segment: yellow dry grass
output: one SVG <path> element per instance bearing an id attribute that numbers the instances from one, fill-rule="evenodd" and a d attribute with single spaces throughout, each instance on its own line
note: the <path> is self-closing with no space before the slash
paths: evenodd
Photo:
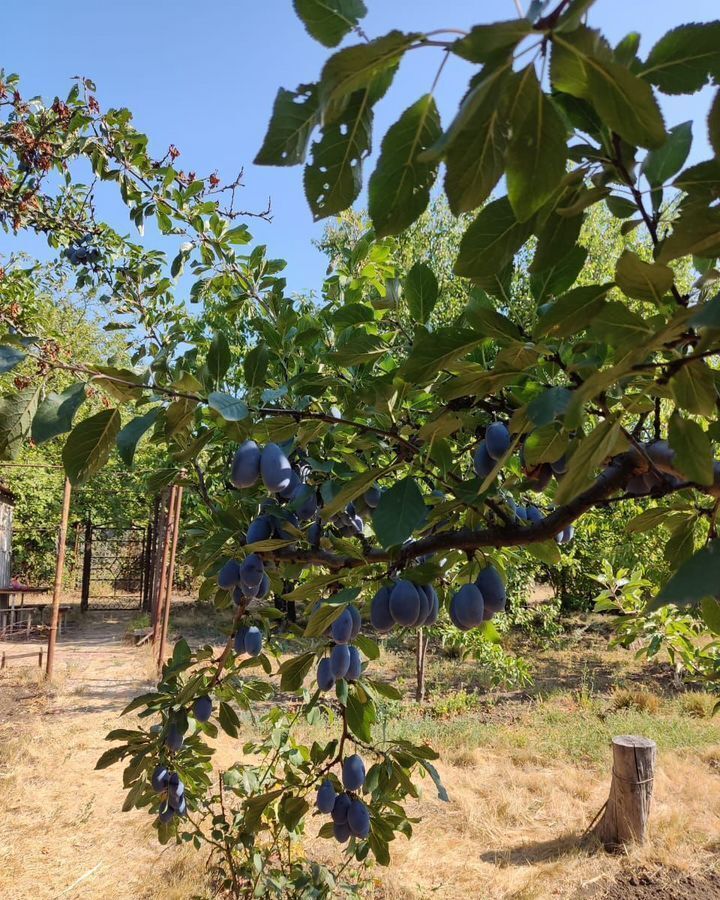
<path id="1" fill-rule="evenodd" d="M 717 725 L 697 716 L 712 706 L 707 696 L 647 701 L 643 691 L 632 693 L 633 702 L 609 693 L 600 695 L 574 690 L 543 702 L 518 704 L 518 712 L 484 723 L 473 708 L 462 711 L 454 721 L 438 723 L 408 705 L 401 714 L 412 732 L 434 729 L 431 740 L 443 756 L 438 766 L 451 802 L 441 803 L 429 779 L 422 780 L 423 796 L 407 808 L 422 819 L 411 842 L 399 837 L 392 846 L 393 866 L 373 869 L 376 896 L 392 900 L 425 900 L 433 897 L 529 900 L 600 897 L 623 867 L 660 866 L 687 872 L 705 871 L 716 864 L 720 815 L 720 745 L 714 741 Z M 204 855 L 177 846 L 159 847 L 146 812 L 120 812 L 124 790 L 119 765 L 97 773 L 93 764 L 107 746 L 103 736 L 118 724 L 117 714 L 129 698 L 148 687 L 153 669 L 148 655 L 120 643 L 122 625 L 103 625 L 102 640 L 91 645 L 108 651 L 83 659 L 79 653 L 50 691 L 28 670 L 8 670 L 0 678 L 0 898 L 10 900 L 49 900 L 53 898 L 113 900 L 187 900 L 194 896 L 210 896 Z M 580 837 L 607 796 L 611 758 L 600 729 L 608 716 L 628 714 L 670 736 L 659 755 L 649 844 L 623 857 L 608 855 Z M 341 859 L 335 844 L 307 837 L 308 850 L 328 862 Z M 238 744 L 223 736 L 218 742 L 218 761 L 225 766 L 238 757 Z M 393 672 L 403 667 L 397 656 L 389 659 Z M 312 819 L 309 831 L 314 835 L 319 819 Z M 601 755 L 592 755 L 601 740 Z"/>

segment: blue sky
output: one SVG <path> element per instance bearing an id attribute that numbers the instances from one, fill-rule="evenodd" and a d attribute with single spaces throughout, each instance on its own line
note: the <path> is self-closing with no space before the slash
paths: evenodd
<path id="1" fill-rule="evenodd" d="M 136 126 L 150 135 L 152 151 L 161 156 L 171 142 L 181 150 L 181 167 L 204 174 L 216 169 L 228 181 L 244 166 L 246 186 L 239 201 L 245 209 L 262 209 L 271 196 L 273 224 L 249 223 L 257 240 L 268 244 L 270 256 L 288 259 L 287 279 L 291 290 L 319 289 L 327 262 L 310 242 L 321 234 L 322 224 L 314 224 L 303 195 L 301 167 L 287 169 L 256 167 L 251 163 L 261 143 L 276 90 L 316 78 L 328 51 L 309 37 L 293 13 L 291 0 L 214 0 L 208 3 L 186 0 L 25 0 L 9 4 L 3 12 L 0 65 L 22 76 L 25 97 L 40 94 L 48 98 L 67 93 L 72 75 L 82 74 L 96 80 L 101 106 L 128 106 L 134 113 Z M 391 29 L 428 30 L 444 27 L 466 28 L 476 23 L 516 16 L 514 0 L 365 0 L 370 12 L 362 25 L 371 37 Z M 613 43 L 633 29 L 643 33 L 642 54 L 646 54 L 656 39 L 674 25 L 718 17 L 718 0 L 595 0 L 590 23 L 601 28 Z M 392 88 L 377 109 L 375 143 L 406 107 L 430 88 L 440 56 L 430 49 L 409 53 Z M 703 159 L 710 155 L 703 122 L 711 98 L 707 90 L 691 97 L 661 98 L 669 127 L 690 118 L 696 121 L 693 159 Z M 473 68 L 454 57 L 445 69 L 435 95 L 444 121 L 449 122 Z M 100 210 L 120 231 L 132 228 L 120 206 L 109 203 Z M 19 244 L 0 232 L 0 253 L 7 253 Z M 20 243 L 23 248 L 40 254 L 43 248 L 26 237 Z"/>

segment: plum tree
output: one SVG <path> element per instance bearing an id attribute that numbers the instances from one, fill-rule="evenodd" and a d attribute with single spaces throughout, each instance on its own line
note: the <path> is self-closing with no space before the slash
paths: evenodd
<path id="1" fill-rule="evenodd" d="M 391 738 L 376 746 L 378 702 L 399 693 L 364 669 L 359 653 L 377 659 L 376 633 L 422 626 L 447 615 L 455 626 L 489 633 L 507 598 L 488 567 L 504 572 L 524 552 L 555 566 L 585 515 L 641 499 L 643 512 L 627 527 L 669 530 L 664 556 L 673 574 L 650 605 L 681 604 L 712 630 L 720 548 L 715 527 L 720 485 L 717 370 L 720 314 L 717 300 L 719 101 L 696 123 L 665 124 L 660 97 L 717 87 L 720 24 L 681 24 L 644 52 L 633 35 L 613 47 L 593 25 L 594 5 L 583 0 L 531 3 L 525 18 L 427 35 L 421 30 L 354 37 L 364 5 L 328 3 L 321 18 L 294 4 L 309 33 L 334 49 L 317 82 L 279 92 L 257 163 L 305 167 L 303 182 L 314 217 L 333 216 L 357 200 L 373 133 L 373 110 L 408 55 L 424 54 L 463 59 L 473 69 L 455 119 L 442 124 L 431 93 L 400 113 L 383 142 L 367 187 L 371 227 L 335 256 L 316 300 L 288 295 L 283 267 L 222 202 L 231 192 L 176 168 L 174 152 L 154 159 L 127 111 L 100 112 L 91 85 L 81 79 L 65 101 L 24 103 L 15 76 L 0 75 L 0 220 L 5 228 L 45 234 L 62 270 L 81 288 L 108 298 L 108 318 L 126 332 L 130 368 L 63 360 L 10 323 L 2 340 L 2 368 L 14 378 L 27 371 L 38 377 L 4 397 L 0 419 L 0 456 L 12 459 L 25 437 L 64 436 L 63 465 L 73 485 L 92 479 L 115 448 L 128 466 L 141 438 L 157 448 L 164 465 L 148 482 L 155 490 L 180 481 L 194 494 L 186 558 L 202 578 L 200 596 L 228 614 L 228 644 L 220 654 L 179 641 L 155 691 L 137 700 L 141 726 L 120 731 L 102 765 L 126 759 L 127 806 L 147 807 L 158 820 L 158 836 L 208 840 L 231 892 L 248 880 L 261 897 L 277 874 L 298 881 L 284 860 L 260 850 L 259 834 L 275 847 L 299 833 L 318 781 L 334 779 L 354 740 L 369 763 L 362 801 L 369 808 L 369 832 L 350 833 L 346 812 L 357 798 L 340 793 L 320 835 L 348 842 L 347 854 L 388 864 L 392 837 L 413 832 L 403 807 L 414 770 L 426 770 L 443 794 L 430 749 Z M 297 721 L 322 722 L 338 733 L 307 748 L 293 736 L 294 719 L 273 706 L 254 745 L 269 764 L 224 772 L 221 796 L 212 784 L 209 742 L 220 727 L 233 738 L 239 733 L 236 709 L 248 709 L 270 689 L 253 671 L 273 674 L 273 641 L 265 653 L 261 636 L 279 628 L 281 610 L 264 597 L 300 606 L 290 632 L 299 652 L 278 664 L 280 689 L 298 695 Z M 393 250 L 427 205 L 442 164 L 446 199 L 461 235 L 450 275 L 432 257 L 396 264 Z M 136 227 L 149 220 L 172 249 L 171 259 L 96 222 L 94 196 L 73 179 L 77 165 L 99 181 L 118 182 Z M 181 803 L 197 826 L 171 812 L 151 775 L 168 759 L 186 787 Z M 76 423 L 48 393 L 46 372 L 65 371 L 82 398 Z M 604 276 L 590 259 L 587 223 L 603 209 Z M 707 132 L 712 157 L 688 163 L 693 127 Z M 213 722 L 192 717 L 193 703 L 205 696 L 218 705 Z M 333 674 L 331 639 L 351 655 L 344 677 Z M 221 812 L 228 791 L 236 802 L 232 817 Z M 319 692 L 304 686 L 315 665 Z M 87 417 L 90 390 L 103 398 Z M 352 606 L 370 623 L 360 632 Z"/>

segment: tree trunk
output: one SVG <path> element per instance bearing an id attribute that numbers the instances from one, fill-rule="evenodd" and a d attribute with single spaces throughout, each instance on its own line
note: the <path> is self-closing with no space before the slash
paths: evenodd
<path id="1" fill-rule="evenodd" d="M 651 803 L 656 757 L 656 744 L 651 739 L 635 736 L 618 736 L 613 739 L 613 765 L 611 786 L 603 816 L 595 830 L 597 837 L 609 849 L 615 849 L 631 843 L 644 843 L 647 836 L 647 826 Z"/>

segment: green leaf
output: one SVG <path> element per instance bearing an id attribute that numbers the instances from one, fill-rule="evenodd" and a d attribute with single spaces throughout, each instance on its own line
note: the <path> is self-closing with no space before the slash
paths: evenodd
<path id="1" fill-rule="evenodd" d="M 638 211 L 637 206 L 632 201 L 625 197 L 614 195 L 605 198 L 605 202 L 612 215 L 620 219 L 628 219 L 635 215 Z"/>
<path id="2" fill-rule="evenodd" d="M 428 761 L 420 758 L 419 762 L 420 766 L 428 772 L 435 785 L 439 799 L 444 802 L 449 802 L 449 796 L 435 767 Z"/>
<path id="3" fill-rule="evenodd" d="M 531 274 L 542 272 L 552 267 L 558 267 L 569 266 L 568 255 L 575 253 L 575 262 L 578 258 L 577 253 L 578 249 L 576 245 L 580 235 L 584 218 L 582 214 L 570 217 L 559 215 L 557 211 L 553 210 L 537 233 L 538 242 L 530 269 Z"/>
<path id="4" fill-rule="evenodd" d="M 10 345 L 0 345 L 0 374 L 4 374 L 10 371 L 26 358 L 26 354 L 18 348 Z"/>
<path id="5" fill-rule="evenodd" d="M 620 423 L 609 420 L 604 420 L 579 442 L 568 463 L 568 469 L 559 484 L 555 499 L 558 504 L 562 505 L 581 493 L 592 481 L 595 469 L 601 465 L 605 459 L 623 449 L 627 442 L 622 435 Z"/>
<path id="6" fill-rule="evenodd" d="M 62 453 L 63 464 L 68 478 L 73 485 L 82 484 L 94 476 L 107 462 L 120 429 L 121 417 L 117 408 L 104 410 L 80 422 L 69 435 Z"/>
<path id="7" fill-rule="evenodd" d="M 76 383 L 67 388 L 60 394 L 53 392 L 49 393 L 39 405 L 32 423 L 31 438 L 37 445 L 66 432 L 70 431 L 75 414 L 86 398 L 86 385 L 82 383 Z"/>
<path id="8" fill-rule="evenodd" d="M 647 179 L 650 185 L 654 187 L 661 186 L 680 170 L 688 157 L 692 143 L 692 121 L 688 121 L 670 129 L 667 141 L 659 148 L 649 151 L 642 163 L 641 170 Z"/>
<path id="9" fill-rule="evenodd" d="M 304 633 L 304 637 L 317 637 L 323 634 L 341 614 L 346 607 L 346 603 L 321 603 L 313 611 L 309 617 Z"/>
<path id="10" fill-rule="evenodd" d="M 589 30 L 584 28 L 565 36 L 555 35 L 551 77 L 555 88 L 591 102 L 604 124 L 634 146 L 653 148 L 662 146 L 667 137 L 661 112 L 649 84 L 624 67 L 604 57 L 588 51 L 587 34 Z"/>
<path id="11" fill-rule="evenodd" d="M 336 119 L 346 98 L 358 92 L 362 93 L 380 76 L 386 76 L 396 68 L 405 51 L 421 36 L 417 33 L 404 33 L 394 29 L 384 36 L 340 50 L 328 59 L 323 68 L 319 85 L 320 104 L 325 118 Z"/>
<path id="12" fill-rule="evenodd" d="M 492 276 L 513 260 L 515 254 L 530 236 L 533 226 L 532 220 L 521 222 L 517 221 L 508 197 L 503 197 L 484 207 L 462 237 L 459 254 L 455 264 L 455 271 L 457 275 L 473 278 Z"/>
<path id="13" fill-rule="evenodd" d="M 549 425 L 558 417 L 564 414 L 567 409 L 571 399 L 571 393 L 567 388 L 556 386 L 545 390 L 532 400 L 527 407 L 527 417 L 533 425 L 540 427 Z"/>
<path id="14" fill-rule="evenodd" d="M 591 326 L 591 334 L 599 336 L 613 347 L 623 349 L 634 346 L 646 339 L 654 331 L 646 319 L 630 310 L 624 303 L 614 301 L 606 304 L 594 317 Z"/>
<path id="15" fill-rule="evenodd" d="M 361 365 L 374 362 L 372 361 L 387 352 L 387 348 L 382 338 L 378 335 L 369 333 L 363 329 L 359 328 L 348 334 L 342 345 L 337 346 L 336 350 L 328 354 L 328 358 L 337 364 L 343 366 Z"/>
<path id="16" fill-rule="evenodd" d="M 559 260 L 548 267 L 542 267 L 536 272 L 531 269 L 530 282 L 531 293 L 539 306 L 551 297 L 556 297 L 569 289 L 574 284 L 586 261 L 588 252 L 583 246 L 575 245 L 569 251 L 565 252 Z M 540 251 L 541 245 L 539 241 L 536 257 Z"/>
<path id="17" fill-rule="evenodd" d="M 673 510 L 663 507 L 655 507 L 646 510 L 641 513 L 628 522 L 625 529 L 627 533 L 637 533 L 655 529 L 661 525 L 666 524 L 666 520 L 674 514 Z"/>
<path id="18" fill-rule="evenodd" d="M 357 646 L 357 647 L 365 656 L 368 660 L 375 660 L 379 658 L 380 650 L 377 642 L 366 635 L 358 634 L 353 643 Z"/>
<path id="19" fill-rule="evenodd" d="M 519 74 L 518 93 L 514 100 L 510 122 L 513 134 L 508 147 L 506 171 L 508 196 L 518 222 L 527 221 L 549 199 L 565 175 L 567 150 L 565 127 L 553 104 L 541 88 L 533 63 Z"/>
<path id="20" fill-rule="evenodd" d="M 488 197 L 504 172 L 507 143 L 507 112 L 508 82 L 512 74 L 507 65 L 491 72 L 471 87 L 449 129 L 434 148 L 437 157 L 444 152 L 446 165 L 445 190 L 452 212 L 457 215 L 478 208 Z"/>
<path id="21" fill-rule="evenodd" d="M 367 10 L 362 0 L 294 0 L 293 4 L 297 15 L 303 22 L 308 33 L 319 42 L 328 47 L 335 47 L 351 31 L 357 26 L 360 19 L 366 15 Z"/>
<path id="22" fill-rule="evenodd" d="M 670 267 L 657 263 L 649 263 L 642 261 L 638 255 L 632 251 L 626 249 L 620 257 L 616 265 L 615 278 L 617 285 L 628 297 L 641 300 L 647 300 L 659 303 L 670 291 L 674 282 L 674 273 Z"/>
<path id="23" fill-rule="evenodd" d="M 285 660 L 277 670 L 281 677 L 280 686 L 282 691 L 294 691 L 298 690 L 302 687 L 304 680 L 311 668 L 315 658 L 315 651 L 308 651 L 298 656 Z"/>
<path id="24" fill-rule="evenodd" d="M 342 485 L 336 494 L 321 508 L 322 518 L 326 521 L 343 509 L 353 500 L 362 494 L 380 478 L 389 471 L 389 467 L 378 467 L 361 472 Z"/>
<path id="25" fill-rule="evenodd" d="M 605 304 L 605 298 L 609 290 L 614 286 L 611 282 L 603 285 L 590 285 L 576 288 L 568 292 L 558 299 L 552 306 L 539 320 L 535 329 L 536 333 L 541 335 L 545 334 L 554 337 L 562 337 L 570 335 L 588 326 L 593 318 L 602 308 Z"/>
<path id="26" fill-rule="evenodd" d="M 24 441 L 30 432 L 32 422 L 37 411 L 40 393 L 40 386 L 34 387 L 30 386 L 21 390 L 16 394 L 3 398 L 0 402 L 0 460 L 11 460 L 16 459 Z"/>
<path id="27" fill-rule="evenodd" d="M 265 343 L 260 342 L 246 354 L 243 364 L 244 374 L 247 385 L 252 388 L 264 386 L 266 382 L 266 376 L 269 360 L 269 351 Z"/>
<path id="28" fill-rule="evenodd" d="M 372 726 L 376 720 L 376 713 L 375 704 L 368 698 L 363 702 L 358 698 L 357 694 L 353 693 L 348 697 L 347 708 L 347 721 L 350 732 L 361 741 L 369 742 L 372 741 Z"/>
<path id="29" fill-rule="evenodd" d="M 711 632 L 720 636 L 720 602 L 714 597 L 704 597 L 701 602 L 701 609 L 703 620 Z"/>
<path id="30" fill-rule="evenodd" d="M 662 242 L 657 258 L 658 263 L 666 263 L 677 258 L 692 254 L 703 258 L 720 256 L 720 209 L 716 207 L 709 208 L 693 205 L 684 210 L 680 217 L 673 221 L 673 232 Z"/>
<path id="31" fill-rule="evenodd" d="M 427 322 L 438 298 L 439 290 L 438 283 L 432 268 L 423 262 L 416 262 L 409 271 L 404 281 L 404 293 L 407 301 L 410 314 L 413 319 L 423 324 Z"/>
<path id="32" fill-rule="evenodd" d="M 432 162 L 421 162 L 419 156 L 438 139 L 441 133 L 440 118 L 433 96 L 427 93 L 405 111 L 400 118 L 387 132 L 383 140 L 379 159 L 368 185 L 369 214 L 378 237 L 398 234 L 412 224 L 427 207 L 431 190 L 437 174 L 437 164 Z"/>
<path id="33" fill-rule="evenodd" d="M 642 76 L 667 94 L 684 94 L 693 93 L 703 87 L 711 76 L 720 77 L 720 20 L 706 23 L 693 23 L 680 26 L 669 31 L 654 45 L 641 71 Z"/>
<path id="34" fill-rule="evenodd" d="M 140 440 L 149 428 L 153 426 L 160 412 L 160 407 L 155 407 L 142 416 L 136 417 L 126 424 L 118 433 L 116 443 L 120 457 L 128 467 L 132 466 L 137 446 Z"/>
<path id="35" fill-rule="evenodd" d="M 682 418 L 676 411 L 670 418 L 668 433 L 668 441 L 675 454 L 674 464 L 689 480 L 702 485 L 711 485 L 714 479 L 712 446 L 708 435 L 696 421 Z"/>
<path id="36" fill-rule="evenodd" d="M 716 157 L 720 157 L 720 88 L 716 93 L 708 117 L 708 133 L 709 139 L 715 153 Z"/>
<path id="37" fill-rule="evenodd" d="M 225 420 L 234 422 L 241 421 L 248 416 L 249 410 L 245 402 L 237 398 L 231 396 L 225 393 L 215 391 L 210 393 L 208 397 L 208 403 L 209 407 L 219 413 Z"/>
<path id="38" fill-rule="evenodd" d="M 238 727 L 240 723 L 236 713 L 227 701 L 221 701 L 219 705 L 218 720 L 221 727 L 226 734 L 233 738 L 238 738 Z"/>
<path id="39" fill-rule="evenodd" d="M 451 51 L 462 58 L 475 63 L 486 63 L 492 61 L 498 51 L 504 50 L 508 51 L 515 47 L 523 38 L 533 33 L 532 24 L 525 18 L 517 18 L 491 24 L 474 26 L 466 36 L 455 41 L 451 46 Z"/>
<path id="40" fill-rule="evenodd" d="M 555 566 L 559 564 L 562 559 L 560 549 L 555 540 L 551 540 L 538 543 L 528 544 L 525 549 L 530 555 L 549 566 Z"/>
<path id="41" fill-rule="evenodd" d="M 524 457 L 528 464 L 533 467 L 545 462 L 557 462 L 567 450 L 568 444 L 568 434 L 558 425 L 552 422 L 534 430 L 527 436 L 524 446 Z"/>
<path id="42" fill-rule="evenodd" d="M 715 374 L 703 360 L 698 360 L 684 366 L 671 378 L 669 383 L 674 400 L 679 407 L 693 414 L 710 417 L 715 413 L 718 396 L 715 378 Z"/>
<path id="43" fill-rule="evenodd" d="M 697 552 L 680 567 L 662 589 L 656 598 L 649 603 L 645 611 L 650 612 L 671 602 L 679 606 L 696 605 L 705 597 L 716 597 L 717 587 L 720 582 L 720 541 L 715 540 Z"/>
<path id="44" fill-rule="evenodd" d="M 384 549 L 401 544 L 425 521 L 427 511 L 422 495 L 414 479 L 407 476 L 381 495 L 379 503 L 372 516 L 373 526 L 377 537 Z"/>
<path id="45" fill-rule="evenodd" d="M 312 132 L 320 120 L 316 85 L 306 86 L 296 92 L 280 89 L 276 97 L 271 118 L 263 144 L 254 161 L 255 165 L 293 166 L 304 162 Z"/>
<path id="46" fill-rule="evenodd" d="M 419 329 L 412 349 L 402 368 L 402 377 L 408 382 L 417 384 L 436 377 L 440 370 L 449 366 L 483 342 L 486 338 L 473 330 L 448 327 L 430 333 Z"/>
<path id="47" fill-rule="evenodd" d="M 216 383 L 220 382 L 230 366 L 231 358 L 229 345 L 224 332 L 218 330 L 215 334 L 209 348 L 207 358 L 207 367 L 211 376 Z"/>
<path id="48" fill-rule="evenodd" d="M 465 310 L 465 317 L 476 330 L 488 337 L 503 343 L 522 340 L 522 336 L 517 326 L 506 316 L 498 312 L 490 306 L 484 304 L 490 302 L 486 296 L 483 303 L 477 301 L 476 296 L 472 297 Z"/>

